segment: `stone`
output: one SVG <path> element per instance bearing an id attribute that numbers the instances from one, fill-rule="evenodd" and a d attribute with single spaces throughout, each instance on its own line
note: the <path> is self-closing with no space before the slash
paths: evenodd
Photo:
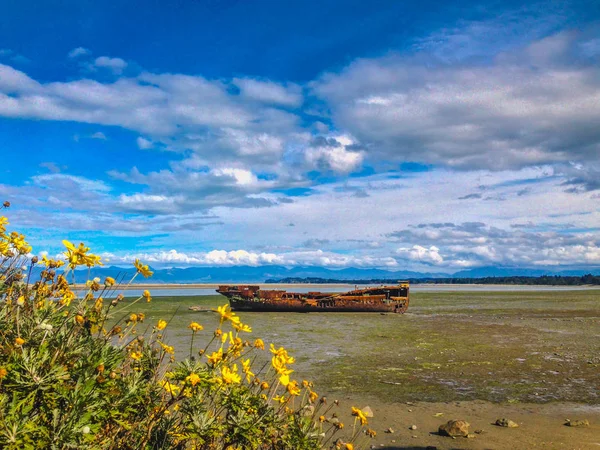
<path id="1" fill-rule="evenodd" d="M 394 431 L 390 426 L 389 428 L 385 430 L 385 433 L 393 434 L 394 432 Z"/>
<path id="2" fill-rule="evenodd" d="M 440 435 L 454 437 L 466 437 L 469 433 L 469 428 L 470 424 L 463 420 L 451 420 L 444 424 L 440 425 L 438 430 Z"/>
<path id="3" fill-rule="evenodd" d="M 373 411 L 372 410 L 369 406 L 365 406 L 362 410 L 363 414 L 368 418 L 370 418 L 374 417 Z"/>
<path id="4" fill-rule="evenodd" d="M 579 420 L 574 420 L 572 421 L 567 419 L 567 421 L 565 424 L 565 425 L 573 427 L 585 427 L 589 426 L 589 422 L 587 419 Z"/>
<path id="5" fill-rule="evenodd" d="M 477 436 L 475 434 L 470 433 L 466 436 L 468 437 L 466 438 L 473 439 Z"/>
<path id="6" fill-rule="evenodd" d="M 496 420 L 495 425 L 502 427 L 515 428 L 519 427 L 519 425 L 515 422 L 509 419 L 505 418 L 501 418 Z"/>
<path id="7" fill-rule="evenodd" d="M 417 428 L 417 426 L 416 425 L 412 425 L 408 428 L 411 430 L 416 430 Z"/>

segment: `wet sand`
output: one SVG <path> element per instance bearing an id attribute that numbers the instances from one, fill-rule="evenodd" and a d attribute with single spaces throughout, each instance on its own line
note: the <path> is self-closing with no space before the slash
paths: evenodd
<path id="1" fill-rule="evenodd" d="M 474 292 L 414 292 L 408 314 L 328 313 L 240 313 L 242 320 L 253 327 L 252 335 L 285 347 L 296 357 L 294 378 L 314 380 L 317 393 L 342 401 L 338 416 L 351 428 L 350 406 L 370 406 L 376 414 L 369 424 L 378 434 L 369 444 L 377 448 L 425 450 L 429 445 L 441 449 L 600 449 L 600 289 L 570 291 Z M 189 305 L 209 309 L 224 303 L 222 296 L 203 297 L 160 297 L 148 304 L 143 304 L 149 322 L 162 318 L 169 320 L 168 339 L 183 359 L 189 346 L 188 324 L 193 320 L 206 326 L 196 339 L 209 338 L 218 323 L 214 313 L 190 311 Z M 451 419 L 463 419 L 471 423 L 471 431 L 485 430 L 471 439 L 442 437 L 436 434 L 439 425 Z M 501 428 L 490 424 L 503 416 L 520 424 L 518 429 Z M 590 427 L 576 428 L 563 426 L 566 418 L 590 420 Z M 269 352 L 258 354 L 268 362 Z M 394 429 L 393 435 L 383 432 L 390 427 Z"/>
<path id="2" fill-rule="evenodd" d="M 588 406 L 574 403 L 526 404 L 513 405 L 492 403 L 481 401 L 434 403 L 391 403 L 370 401 L 369 406 L 376 412 L 371 424 L 377 433 L 377 437 L 368 444 L 387 449 L 426 449 L 429 445 L 441 450 L 460 449 L 496 449 L 500 450 L 527 449 L 600 449 L 600 406 Z M 452 438 L 438 435 L 438 426 L 452 419 L 460 419 L 468 421 L 473 438 Z M 584 418 L 590 421 L 590 426 L 577 428 L 564 425 L 567 418 L 573 420 Z M 507 418 L 519 424 L 519 428 L 506 428 L 493 425 L 498 418 Z M 384 432 L 391 427 L 395 433 L 391 434 Z M 417 430 L 408 429 L 413 425 L 417 425 Z M 351 400 L 356 403 L 356 396 Z M 370 399 L 364 398 L 363 403 Z M 475 434 L 474 430 L 482 433 Z"/>

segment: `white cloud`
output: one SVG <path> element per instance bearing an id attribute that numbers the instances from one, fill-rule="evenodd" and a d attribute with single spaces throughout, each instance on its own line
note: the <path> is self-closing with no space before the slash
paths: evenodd
<path id="1" fill-rule="evenodd" d="M 400 255 L 405 255 L 412 260 L 422 262 L 436 264 L 440 264 L 444 262 L 444 258 L 439 253 L 439 248 L 435 246 L 431 246 L 427 248 L 420 245 L 415 245 L 411 248 L 398 248 L 396 252 Z"/>
<path id="2" fill-rule="evenodd" d="M 301 105 L 302 101 L 302 94 L 300 86 L 293 84 L 283 85 L 269 81 L 264 81 L 247 78 L 234 78 L 232 83 L 239 87 L 241 96 L 261 102 L 274 104 L 291 107 L 297 107 Z"/>
<path id="3" fill-rule="evenodd" d="M 114 263 L 128 263 L 137 258 L 154 265 L 173 266 L 252 266 L 274 265 L 297 266 L 295 265 L 326 267 L 337 269 L 348 267 L 385 267 L 391 270 L 398 270 L 397 261 L 390 257 L 381 258 L 365 256 L 365 257 L 352 256 L 320 251 L 271 253 L 273 252 L 257 252 L 240 249 L 236 250 L 213 250 L 206 252 L 183 252 L 174 249 L 167 251 L 163 251 L 121 255 L 107 254 Z"/>
<path id="4" fill-rule="evenodd" d="M 68 57 L 72 59 L 82 56 L 91 54 L 91 52 L 89 49 L 82 47 L 78 47 L 73 49 L 68 53 Z"/>
<path id="5" fill-rule="evenodd" d="M 213 174 L 218 177 L 230 177 L 234 179 L 236 184 L 241 185 L 257 185 L 258 181 L 257 177 L 249 170 L 234 168 L 222 168 L 220 169 L 213 170 Z"/>
<path id="6" fill-rule="evenodd" d="M 92 139 L 107 140 L 107 139 L 106 135 L 102 132 L 95 132 L 90 136 Z"/>
<path id="7" fill-rule="evenodd" d="M 22 93 L 27 93 L 39 90 L 40 84 L 30 78 L 24 73 L 9 66 L 0 64 L 0 115 L 2 111 L 10 111 L 15 105 L 15 103 L 7 104 L 2 109 L 2 101 L 10 101 L 11 97 L 3 95 L 3 93 L 7 94 Z"/>
<path id="8" fill-rule="evenodd" d="M 141 149 L 149 149 L 153 147 L 153 145 L 152 141 L 142 137 L 138 137 L 136 140 L 137 146 Z"/>
<path id="9" fill-rule="evenodd" d="M 322 164 L 336 172 L 343 173 L 348 173 L 358 168 L 361 164 L 363 160 L 363 153 L 359 152 L 349 151 L 342 147 L 318 147 L 307 149 L 305 156 L 308 163 L 316 167 Z"/>
<path id="10" fill-rule="evenodd" d="M 315 92 L 329 103 L 337 127 L 351 131 L 360 144 L 368 148 L 367 159 L 390 161 L 413 161 L 464 168 L 487 168 L 495 170 L 569 161 L 595 161 L 600 150 L 600 132 L 595 125 L 600 121 L 600 70 L 591 60 L 569 61 L 567 56 L 577 44 L 580 35 L 573 33 L 563 33 L 532 43 L 524 49 L 500 56 L 488 63 L 450 65 L 437 63 L 423 55 L 419 58 L 396 55 L 375 59 L 358 60 L 339 73 L 329 73 L 313 84 Z"/>
<path id="11" fill-rule="evenodd" d="M 255 253 L 244 250 L 227 251 L 221 250 L 213 250 L 205 255 L 205 260 L 206 264 L 223 265 L 249 265 L 254 266 L 266 264 L 277 264 L 282 262 L 282 259 L 276 255 L 271 253 Z"/>
<path id="12" fill-rule="evenodd" d="M 36 184 L 43 187 L 49 187 L 62 189 L 68 186 L 76 185 L 79 188 L 85 191 L 96 192 L 107 192 L 111 190 L 110 186 L 100 180 L 93 180 L 79 176 L 57 173 L 41 175 L 32 177 L 32 181 Z"/>
<path id="13" fill-rule="evenodd" d="M 108 69 L 116 74 L 121 74 L 127 66 L 127 62 L 120 58 L 111 58 L 106 56 L 102 56 L 95 59 L 94 63 L 95 67 Z"/>

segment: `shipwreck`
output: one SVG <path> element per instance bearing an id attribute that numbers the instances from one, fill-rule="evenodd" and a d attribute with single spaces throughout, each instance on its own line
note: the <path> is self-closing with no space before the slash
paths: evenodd
<path id="1" fill-rule="evenodd" d="M 289 292 L 285 290 L 266 290 L 257 285 L 222 285 L 215 291 L 228 298 L 232 310 L 241 311 L 301 312 L 380 312 L 403 313 L 407 310 L 409 303 L 409 282 L 401 282 L 397 285 L 389 286 L 370 287 L 338 293 L 309 292 L 305 293 Z"/>

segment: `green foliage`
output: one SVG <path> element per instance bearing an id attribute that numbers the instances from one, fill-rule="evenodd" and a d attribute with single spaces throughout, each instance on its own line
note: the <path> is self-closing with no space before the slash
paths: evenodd
<path id="1" fill-rule="evenodd" d="M 294 358 L 271 345 L 272 364 L 257 374 L 253 373 L 254 352 L 265 351 L 262 340 L 249 341 L 245 338 L 252 330 L 225 306 L 218 308 L 220 323 L 209 342 L 194 343 L 194 338 L 203 326 L 194 322 L 189 325 L 191 341 L 189 359 L 175 362 L 173 348 L 165 342 L 164 330 L 169 325 L 162 319 L 152 326 L 143 326 L 145 315 L 134 310 L 138 301 L 151 301 L 150 293 L 146 292 L 135 301 L 126 301 L 112 278 L 90 280 L 83 286 L 74 285 L 74 269 L 80 266 L 94 267 L 102 261 L 82 244 L 77 247 L 66 241 L 65 261 L 27 256 L 32 251 L 22 235 L 6 232 L 7 220 L 0 216 L 0 448 L 9 450 L 24 449 L 286 449 L 353 448 L 352 442 L 363 436 L 361 427 L 355 428 L 347 444 L 335 436 L 341 428 L 338 419 L 329 414 L 332 406 L 313 391 L 312 383 L 290 380 Z M 148 267 L 136 260 L 137 275 L 152 275 Z M 29 280 L 36 264 L 45 266 L 37 280 Z M 120 313 L 128 311 L 120 320 L 113 316 L 118 305 Z"/>

